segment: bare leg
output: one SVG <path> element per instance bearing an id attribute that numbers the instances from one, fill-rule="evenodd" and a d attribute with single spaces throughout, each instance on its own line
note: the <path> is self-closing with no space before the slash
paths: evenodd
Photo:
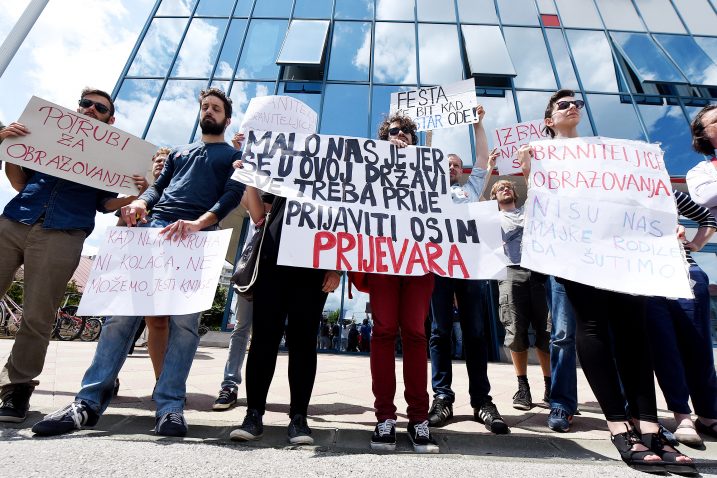
<path id="1" fill-rule="evenodd" d="M 527 374 L 528 351 L 521 352 L 517 352 L 511 351 L 511 356 L 515 370 L 516 376 L 523 376 Z M 548 360 L 548 375 L 550 369 L 549 358 Z"/>
<path id="2" fill-rule="evenodd" d="M 158 379 L 162 371 L 164 359 L 167 347 L 169 330 L 169 317 L 145 317 L 148 331 L 148 338 L 147 343 L 148 351 L 152 364 L 156 380 Z"/>

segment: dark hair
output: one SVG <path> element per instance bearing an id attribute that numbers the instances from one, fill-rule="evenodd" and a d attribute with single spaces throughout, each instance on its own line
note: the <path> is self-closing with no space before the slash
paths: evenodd
<path id="1" fill-rule="evenodd" d="M 223 102 L 225 111 L 225 118 L 231 118 L 232 114 L 232 100 L 226 95 L 224 91 L 218 88 L 214 87 L 209 88 L 200 91 L 199 97 L 199 101 L 200 105 L 205 98 L 209 96 L 214 96 L 218 98 Z"/>
<path id="2" fill-rule="evenodd" d="M 555 104 L 561 99 L 565 97 L 575 97 L 575 91 L 568 89 L 560 89 L 551 96 L 545 110 L 544 119 L 551 118 Z M 554 130 L 548 126 L 544 124 L 543 128 L 546 133 L 552 138 L 554 138 L 556 134 Z"/>
<path id="3" fill-rule="evenodd" d="M 91 94 L 96 95 L 103 97 L 108 100 L 109 104 L 109 109 L 110 117 L 114 116 L 115 110 L 113 101 L 110 95 L 105 91 L 89 87 L 85 87 L 81 93 L 81 100 L 86 96 Z"/>
<path id="4" fill-rule="evenodd" d="M 712 145 L 710 140 L 704 136 L 705 127 L 702 123 L 702 119 L 706 113 L 717 108 L 717 104 L 713 104 L 705 107 L 699 111 L 691 123 L 692 141 L 692 147 L 697 152 L 706 155 L 713 155 L 715 149 Z"/>
<path id="5" fill-rule="evenodd" d="M 378 135 L 379 139 L 384 140 L 388 140 L 389 135 L 388 131 L 391 123 L 398 122 L 401 128 L 407 127 L 411 129 L 412 145 L 418 145 L 418 137 L 416 132 L 417 128 L 417 124 L 409 117 L 394 112 L 394 114 L 387 116 L 379 126 Z"/>

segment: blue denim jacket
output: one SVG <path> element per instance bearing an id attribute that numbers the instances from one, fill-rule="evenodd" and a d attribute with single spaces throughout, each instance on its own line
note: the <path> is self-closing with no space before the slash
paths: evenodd
<path id="1" fill-rule="evenodd" d="M 66 230 L 71 229 L 79 229 L 84 231 L 89 235 L 94 228 L 96 211 L 107 212 L 105 204 L 109 199 L 117 197 L 116 193 L 100 190 L 45 174 L 40 172 L 28 171 L 29 177 L 24 189 L 14 197 L 5 207 L 3 215 L 12 220 L 31 226 L 44 217 L 43 228 Z"/>

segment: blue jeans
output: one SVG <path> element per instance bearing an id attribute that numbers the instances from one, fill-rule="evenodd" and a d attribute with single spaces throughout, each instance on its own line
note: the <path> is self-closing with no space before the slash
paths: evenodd
<path id="1" fill-rule="evenodd" d="M 649 321 L 647 329 L 650 340 L 656 377 L 666 400 L 668 409 L 673 412 L 687 414 L 692 413 L 687 398 L 691 398 L 696 414 L 701 417 L 713 419 L 717 418 L 717 377 L 715 372 L 710 327 L 710 304 L 707 275 L 697 266 L 693 265 L 690 269 L 690 277 L 695 283 L 693 287 L 695 299 L 681 299 L 673 300 L 661 297 L 650 297 L 647 302 L 647 310 Z"/>
<path id="2" fill-rule="evenodd" d="M 125 360 L 143 316 L 114 316 L 108 318 L 104 325 L 92 363 L 85 373 L 76 400 L 81 400 L 101 415 L 111 402 L 114 383 Z M 199 342 L 198 328 L 200 312 L 190 314 L 170 316 L 168 343 L 161 374 L 157 382 L 153 397 L 156 403 L 158 417 L 170 412 L 183 412 L 186 391 L 186 382 Z M 150 218 L 149 222 L 139 227 L 163 227 L 170 222 Z"/>
<path id="3" fill-rule="evenodd" d="M 253 316 L 253 304 L 237 294 L 237 321 L 230 338 L 228 356 L 225 366 L 223 380 L 221 387 L 231 387 L 237 389 L 242 380 L 241 375 L 241 370 L 245 357 L 252 328 Z"/>
<path id="4" fill-rule="evenodd" d="M 454 339 L 453 356 L 456 358 L 461 358 L 463 351 L 463 343 L 462 330 L 460 322 L 453 322 L 453 341 Z"/>
<path id="5" fill-rule="evenodd" d="M 577 382 L 576 359 L 576 322 L 574 310 L 566 295 L 564 286 L 555 280 L 555 276 L 549 276 L 546 282 L 547 299 L 552 319 L 552 327 L 550 348 L 551 370 L 551 376 L 550 407 L 562 409 L 571 416 L 577 411 Z"/>
<path id="6" fill-rule="evenodd" d="M 457 301 L 463 340 L 463 348 L 469 381 L 469 391 L 471 406 L 476 409 L 490 399 L 490 384 L 487 374 L 488 349 L 481 312 L 481 299 L 484 293 L 483 281 L 455 279 L 436 276 L 433 294 L 431 300 L 431 308 L 433 317 L 431 337 L 429 342 L 432 371 L 432 386 L 435 396 L 454 403 L 455 394 L 451 388 L 452 380 L 452 343 L 453 321 L 453 299 L 455 294 Z"/>

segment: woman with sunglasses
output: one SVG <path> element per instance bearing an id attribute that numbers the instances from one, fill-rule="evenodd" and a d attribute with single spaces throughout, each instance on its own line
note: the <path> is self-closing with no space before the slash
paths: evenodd
<path id="1" fill-rule="evenodd" d="M 573 307 L 576 319 L 576 349 L 582 368 L 606 418 L 612 441 L 624 462 L 636 470 L 657 473 L 666 471 L 680 473 L 697 473 L 691 460 L 668 445 L 659 430 L 652 365 L 646 340 L 645 297 L 605 290 L 557 277 L 556 281 L 564 286 L 566 297 Z M 552 139 L 578 138 L 577 128 L 581 119 L 582 100 L 577 100 L 572 90 L 560 90 L 551 96 L 544 115 L 545 128 Z M 522 165 L 525 177 L 529 179 L 530 163 L 534 151 L 528 146 L 523 146 L 518 152 L 518 158 Z"/>

